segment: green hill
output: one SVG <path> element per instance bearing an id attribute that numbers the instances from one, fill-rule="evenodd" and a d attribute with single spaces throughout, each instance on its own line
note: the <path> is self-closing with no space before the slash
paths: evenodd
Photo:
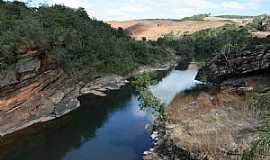
<path id="1" fill-rule="evenodd" d="M 168 53 L 161 49 L 150 45 L 146 42 L 133 40 L 122 28 L 114 29 L 108 24 L 89 17 L 87 13 L 83 8 L 75 9 L 66 7 L 61 5 L 47 6 L 42 6 L 38 8 L 31 8 L 21 2 L 8 2 L 0 1 L 0 69 L 4 70 L 8 67 L 10 67 L 23 55 L 30 51 L 37 51 L 45 55 L 51 55 L 56 58 L 57 64 L 69 73 L 74 73 L 83 69 L 96 72 L 105 72 L 125 74 L 140 65 L 152 63 Z"/>

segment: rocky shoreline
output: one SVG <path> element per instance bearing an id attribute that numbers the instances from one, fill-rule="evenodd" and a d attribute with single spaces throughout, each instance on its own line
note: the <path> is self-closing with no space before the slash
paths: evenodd
<path id="1" fill-rule="evenodd" d="M 174 98 L 167 110 L 168 117 L 166 121 L 155 120 L 153 126 L 149 127 L 149 124 L 146 128 L 150 132 L 154 143 L 154 147 L 144 153 L 144 160 L 213 160 L 211 159 L 227 160 L 240 159 L 242 154 L 245 149 L 249 148 L 252 143 L 257 136 L 256 131 L 261 127 L 265 125 L 265 121 L 256 115 L 253 111 L 248 108 L 247 100 L 249 95 L 255 93 L 269 93 L 270 83 L 270 73 L 269 44 L 255 46 L 254 50 L 235 56 L 227 57 L 220 56 L 210 62 L 200 70 L 197 78 L 204 79 L 206 76 L 208 81 L 212 83 L 211 85 L 185 93 L 181 93 Z"/>
<path id="2" fill-rule="evenodd" d="M 150 132 L 155 146 L 144 153 L 144 160 L 175 160 L 179 159 L 186 160 L 216 159 L 225 160 L 239 159 L 244 150 L 249 148 L 256 136 L 256 130 L 266 123 L 258 116 L 248 109 L 246 102 L 246 96 L 251 93 L 260 90 L 260 88 L 270 88 L 270 77 L 269 73 L 238 79 L 247 83 L 246 86 L 231 87 L 233 80 L 224 82 L 219 89 L 205 89 L 201 91 L 193 91 L 196 93 L 181 94 L 177 95 L 171 104 L 168 110 L 168 119 L 165 121 L 155 120 L 153 126 L 146 128 L 151 128 Z"/>
<path id="3" fill-rule="evenodd" d="M 130 73 L 126 76 L 121 76 L 113 74 L 102 76 L 93 80 L 88 83 L 81 81 L 75 81 L 68 76 L 61 70 L 57 69 L 54 61 L 43 57 L 42 58 L 35 53 L 34 56 L 32 54 L 20 60 L 15 64 L 16 68 L 5 73 L 0 73 L 0 78 L 4 80 L 0 83 L 0 137 L 3 138 L 8 135 L 38 123 L 46 122 L 63 116 L 74 110 L 80 106 L 79 97 L 86 94 L 93 94 L 99 96 L 106 96 L 107 91 L 120 89 L 120 88 L 128 83 L 128 79 L 135 75 L 145 71 L 166 70 L 176 66 L 176 61 L 174 60 L 169 61 L 162 64 L 157 64 L 150 66 L 144 66 L 140 67 L 135 71 Z"/>

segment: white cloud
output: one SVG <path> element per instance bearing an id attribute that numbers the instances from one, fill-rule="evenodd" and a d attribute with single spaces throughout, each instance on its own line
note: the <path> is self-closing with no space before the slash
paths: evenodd
<path id="1" fill-rule="evenodd" d="M 121 19 L 129 19 L 129 17 L 131 17 L 137 14 L 145 13 L 146 12 L 152 9 L 143 3 L 138 3 L 133 0 L 130 0 L 129 3 L 121 3 L 118 5 L 116 5 L 111 7 L 103 13 L 108 17 L 105 19 L 114 19 L 114 17 L 117 17 Z"/>
<path id="2" fill-rule="evenodd" d="M 116 19 L 117 20 L 129 19 L 150 18 L 181 18 L 183 17 L 201 13 L 226 14 L 248 14 L 252 13 L 256 14 L 260 12 L 264 13 L 265 11 L 259 10 L 265 5 L 269 5 L 270 0 L 223 0 L 225 1 L 217 0 L 36 0 L 39 2 L 45 1 L 50 4 L 64 4 L 71 7 L 75 8 L 82 7 L 86 9 L 91 16 L 95 16 L 99 19 L 108 20 Z"/>
<path id="3" fill-rule="evenodd" d="M 228 1 L 230 2 L 225 2 L 221 3 L 221 5 L 220 6 L 225 9 L 237 10 L 241 10 L 245 9 L 246 4 L 245 6 L 245 4 L 238 3 L 240 2 L 232 1 Z"/>
<path id="4" fill-rule="evenodd" d="M 85 0 L 51 0 L 50 4 L 51 3 L 56 4 L 64 4 L 70 7 L 75 8 L 82 7 L 86 5 L 87 5 L 87 1 Z"/>

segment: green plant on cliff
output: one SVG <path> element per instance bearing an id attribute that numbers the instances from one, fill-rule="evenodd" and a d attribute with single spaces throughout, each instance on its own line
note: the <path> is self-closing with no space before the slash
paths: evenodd
<path id="1" fill-rule="evenodd" d="M 36 51 L 45 55 L 51 55 L 55 57 L 59 65 L 68 73 L 74 74 L 79 73 L 89 73 L 90 71 L 115 73 L 124 74 L 136 68 L 137 66 L 152 63 L 167 55 L 166 51 L 157 46 L 153 46 L 146 42 L 138 41 L 133 40 L 122 28 L 114 29 L 108 24 L 89 17 L 86 11 L 82 8 L 75 9 L 60 5 L 48 6 L 44 5 L 37 8 L 31 8 L 21 2 L 5 2 L 0 0 L 0 69 L 3 70 L 8 66 L 16 62 L 21 55 Z"/>
<path id="2" fill-rule="evenodd" d="M 251 160 L 262 159 L 266 157 L 269 157 L 270 149 L 270 129 L 269 118 L 263 120 L 267 123 L 263 127 L 257 130 L 256 133 L 258 134 L 257 138 L 249 149 L 245 150 L 242 156 L 242 160 Z M 251 93 L 247 96 L 248 100 L 248 105 L 251 110 L 263 118 L 267 115 L 269 115 L 270 107 L 270 93 Z"/>
<path id="3" fill-rule="evenodd" d="M 153 75 L 150 74 L 152 73 L 144 72 L 143 74 L 136 76 L 132 82 L 132 84 L 135 88 L 138 93 L 140 104 L 141 109 L 153 109 L 155 115 L 157 115 L 160 119 L 164 120 L 166 117 L 165 109 L 166 105 L 166 104 L 162 102 L 162 100 L 155 96 L 153 94 L 149 89 L 150 86 L 155 84 L 158 82 L 153 79 Z"/>
<path id="4" fill-rule="evenodd" d="M 136 76 L 132 82 L 133 86 L 137 87 L 136 88 L 136 90 L 143 90 L 148 87 L 157 83 L 156 82 L 153 78 L 155 76 L 151 73 L 145 72 L 141 74 L 137 76 Z"/>

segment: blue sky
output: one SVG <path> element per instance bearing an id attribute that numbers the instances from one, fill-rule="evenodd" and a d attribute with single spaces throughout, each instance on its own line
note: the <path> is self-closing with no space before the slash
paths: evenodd
<path id="1" fill-rule="evenodd" d="M 124 20 L 133 19 L 156 18 L 173 18 L 177 19 L 196 14 L 203 13 L 210 13 L 213 15 L 229 14 L 252 15 L 256 15 L 265 13 L 270 14 L 270 0 L 32 0 L 33 4 L 45 3 L 50 4 L 64 4 L 73 8 L 82 7 L 86 9 L 89 15 L 101 20 Z M 30 0 L 19 0 L 25 2 Z"/>

